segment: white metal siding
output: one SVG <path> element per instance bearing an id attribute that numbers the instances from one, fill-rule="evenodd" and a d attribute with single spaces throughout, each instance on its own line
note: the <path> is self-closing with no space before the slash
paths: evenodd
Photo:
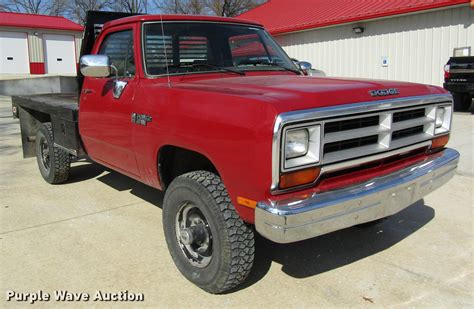
<path id="1" fill-rule="evenodd" d="M 276 36 L 276 38 L 291 57 L 311 62 L 314 68 L 322 70 L 329 76 L 358 77 L 409 81 L 436 85 L 441 86 L 443 82 L 443 66 L 452 55 L 454 48 L 459 47 L 471 46 L 471 55 L 474 55 L 474 10 L 466 6 L 435 11 L 346 25 L 337 26 Z M 352 28 L 356 26 L 361 26 L 365 28 L 364 34 L 355 35 Z M 382 67 L 382 57 L 388 57 L 389 63 L 387 67 Z"/>
<path id="2" fill-rule="evenodd" d="M 76 54 L 75 41 L 74 36 L 67 35 L 45 34 L 43 35 L 44 43 L 45 59 L 46 73 L 51 74 L 76 74 Z"/>
<path id="3" fill-rule="evenodd" d="M 81 45 L 82 37 L 83 36 L 82 32 L 62 30 L 41 29 L 10 27 L 0 27 L 0 32 L 19 33 L 23 36 L 27 34 L 28 37 L 27 44 L 28 49 L 26 54 L 29 59 L 27 65 L 30 63 L 38 65 L 40 68 L 46 63 L 45 54 L 44 37 L 50 35 L 63 35 L 67 36 L 69 42 L 71 40 L 70 36 L 74 36 L 75 50 L 72 57 L 77 64 L 78 64 Z M 38 74 L 38 70 L 29 72 L 30 67 L 28 67 L 28 71 L 24 68 L 20 70 L 16 69 L 17 73 L 15 74 Z M 74 73 L 67 73 L 67 75 L 76 74 Z M 0 71 L 1 74 L 4 71 Z M 38 69 L 38 66 L 35 67 Z"/>
<path id="4" fill-rule="evenodd" d="M 27 33 L 23 32 L 12 32 L 0 31 L 0 74 L 29 74 L 29 63 L 28 50 Z"/>

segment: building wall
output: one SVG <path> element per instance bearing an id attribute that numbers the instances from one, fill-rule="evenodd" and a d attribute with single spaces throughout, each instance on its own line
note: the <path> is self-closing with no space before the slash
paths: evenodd
<path id="1" fill-rule="evenodd" d="M 79 59 L 81 44 L 83 36 L 82 32 L 67 31 L 61 30 L 35 29 L 26 28 L 4 27 L 0 27 L 0 30 L 5 31 L 9 31 L 14 32 L 16 31 L 26 33 L 28 34 L 28 47 L 30 66 L 30 74 L 45 74 L 45 63 L 43 43 L 43 34 L 58 34 L 71 35 L 75 37 L 76 57 L 76 61 L 78 64 Z"/>
<path id="2" fill-rule="evenodd" d="M 443 81 L 443 68 L 448 59 L 453 53 L 453 48 L 471 46 L 471 55 L 474 55 L 474 10 L 467 5 L 459 7 L 359 23 L 324 28 L 275 36 L 290 57 L 311 62 L 314 68 L 323 70 L 329 76 L 357 77 L 409 81 L 436 85 L 441 86 Z M 352 29 L 357 26 L 365 27 L 365 31 L 361 34 L 354 34 Z M 388 66 L 382 67 L 382 57 L 388 57 Z"/>

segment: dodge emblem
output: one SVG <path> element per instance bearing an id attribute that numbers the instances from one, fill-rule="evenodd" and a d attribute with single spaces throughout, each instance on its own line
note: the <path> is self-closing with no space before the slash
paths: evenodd
<path id="1" fill-rule="evenodd" d="M 390 88 L 388 89 L 370 90 L 369 93 L 370 95 L 375 97 L 376 96 L 384 96 L 395 95 L 399 94 L 399 89 L 397 88 Z"/>

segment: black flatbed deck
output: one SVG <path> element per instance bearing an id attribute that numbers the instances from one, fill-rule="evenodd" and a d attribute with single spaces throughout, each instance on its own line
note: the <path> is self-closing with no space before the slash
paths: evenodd
<path id="1" fill-rule="evenodd" d="M 12 99 L 13 104 L 15 104 L 24 108 L 40 112 L 72 122 L 77 122 L 79 106 L 78 101 L 79 98 L 77 93 L 54 93 L 52 94 L 39 94 L 35 95 L 13 96 Z"/>
<path id="2" fill-rule="evenodd" d="M 25 158 L 35 156 L 35 136 L 43 122 L 51 122 L 53 131 L 54 145 L 64 150 L 77 157 L 82 157 L 86 155 L 79 132 L 78 119 L 79 112 L 78 93 L 53 93 L 51 94 L 45 94 L 14 96 L 12 98 L 12 105 L 17 107 L 22 136 L 23 154 Z"/>

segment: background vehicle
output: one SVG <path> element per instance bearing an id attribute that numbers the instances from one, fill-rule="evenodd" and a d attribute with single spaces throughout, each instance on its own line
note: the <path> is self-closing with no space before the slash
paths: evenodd
<path id="1" fill-rule="evenodd" d="M 148 15 L 125 17 L 111 13 L 92 13 L 87 24 L 80 66 L 84 78 L 79 79 L 80 94 L 51 94 L 13 97 L 13 112 L 20 120 L 24 157 L 36 156 L 42 177 L 49 183 L 61 183 L 67 181 L 72 158 L 85 157 L 165 192 L 163 207 L 163 226 L 168 247 L 175 264 L 185 277 L 206 291 L 217 293 L 234 288 L 248 276 L 253 264 L 255 248 L 254 230 L 274 242 L 287 243 L 310 238 L 344 228 L 385 218 L 407 207 L 446 182 L 454 175 L 459 156 L 455 150 L 445 148 L 449 138 L 453 99 L 441 87 L 385 81 L 306 77 L 260 25 L 241 20 L 208 16 Z M 95 29 L 105 22 L 104 27 L 96 39 Z"/>
<path id="2" fill-rule="evenodd" d="M 445 73 L 444 78 L 445 76 L 444 88 L 453 94 L 454 102 L 454 109 L 460 111 L 466 111 L 470 109 L 474 95 L 474 56 L 467 57 L 451 57 L 446 65 L 444 69 Z"/>

